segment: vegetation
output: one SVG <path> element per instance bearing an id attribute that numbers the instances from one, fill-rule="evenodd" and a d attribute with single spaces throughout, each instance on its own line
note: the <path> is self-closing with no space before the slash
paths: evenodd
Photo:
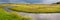
<path id="1" fill-rule="evenodd" d="M 35 13 L 60 13 L 60 6 L 56 4 L 57 5 L 53 5 L 45 4 L 39 4 L 41 5 L 37 4 L 33 4 L 23 5 L 24 4 L 17 6 L 14 8 L 9 8 L 9 9 L 19 12 L 24 12 Z"/>
<path id="2" fill-rule="evenodd" d="M 9 13 L 4 10 L 1 8 L 0 9 L 0 20 L 30 20 L 30 18 L 29 17 L 25 17 L 17 14 L 15 12 Z"/>
<path id="3" fill-rule="evenodd" d="M 55 4 L 60 4 L 60 2 L 55 2 L 57 3 L 52 3 Z"/>

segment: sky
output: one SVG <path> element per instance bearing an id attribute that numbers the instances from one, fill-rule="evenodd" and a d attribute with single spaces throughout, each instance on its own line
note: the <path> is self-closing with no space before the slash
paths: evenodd
<path id="1" fill-rule="evenodd" d="M 0 0 L 0 3 L 16 3 L 27 4 L 49 4 L 57 2 L 59 2 L 60 0 Z"/>
<path id="2" fill-rule="evenodd" d="M 0 3 L 5 3 L 9 2 L 9 0 L 0 0 Z"/>

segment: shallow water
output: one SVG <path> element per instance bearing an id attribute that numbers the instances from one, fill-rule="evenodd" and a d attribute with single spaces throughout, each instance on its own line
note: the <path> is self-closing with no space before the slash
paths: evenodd
<path id="1" fill-rule="evenodd" d="M 17 13 L 17 14 L 21 14 L 23 16 L 29 16 L 35 19 L 36 20 L 60 20 L 60 13 L 54 13 L 44 14 L 40 13 L 42 14 L 36 14 L 30 13 L 18 12 Z M 7 9 L 10 7 L 4 7 L 4 11 L 5 10 L 8 12 L 12 12 L 14 11 Z"/>
<path id="2" fill-rule="evenodd" d="M 32 14 L 31 12 L 31 14 L 19 12 L 18 13 L 24 16 L 30 16 L 36 20 L 60 20 L 60 14 L 59 13 L 47 14 Z"/>

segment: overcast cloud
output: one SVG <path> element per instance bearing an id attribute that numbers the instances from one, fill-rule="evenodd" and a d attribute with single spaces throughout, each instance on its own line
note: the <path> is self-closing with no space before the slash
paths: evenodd
<path id="1" fill-rule="evenodd" d="M 57 2 L 59 2 L 60 0 L 0 0 L 0 3 L 4 2 L 5 3 L 20 3 L 25 4 L 29 3 L 32 4 L 30 3 L 35 4 L 42 4 L 40 3 L 45 4 L 49 4 Z"/>

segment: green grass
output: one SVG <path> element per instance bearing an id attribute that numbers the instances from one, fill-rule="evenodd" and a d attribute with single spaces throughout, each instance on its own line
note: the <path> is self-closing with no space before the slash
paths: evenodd
<path id="1" fill-rule="evenodd" d="M 19 15 L 14 12 L 10 13 L 6 12 L 4 9 L 0 8 L 0 20 L 29 20 L 31 19 L 27 17 L 27 18 L 23 16 Z"/>
<path id="2" fill-rule="evenodd" d="M 16 8 L 8 8 L 14 11 L 20 12 L 24 12 L 35 13 L 60 13 L 60 9 L 59 5 L 31 5 L 25 6 L 27 5 L 24 5 L 20 6 L 16 6 Z"/>

